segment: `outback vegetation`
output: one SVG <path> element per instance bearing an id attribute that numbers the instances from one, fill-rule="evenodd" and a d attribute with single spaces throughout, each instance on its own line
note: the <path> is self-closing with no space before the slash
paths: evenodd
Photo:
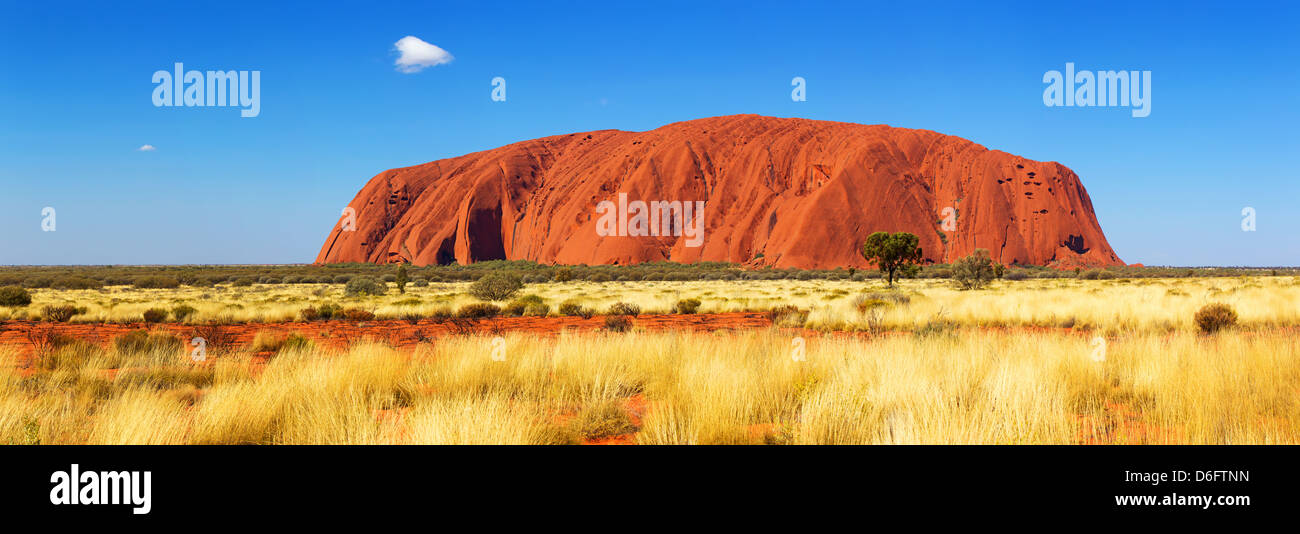
<path id="1" fill-rule="evenodd" d="M 1300 273 L 1290 270 L 1120 268 L 1072 271 L 998 266 L 979 252 L 950 266 L 922 266 L 892 283 L 878 270 L 745 270 L 733 265 L 549 266 L 512 262 L 442 267 L 376 266 L 4 268 L 0 274 L 0 443 L 1298 443 L 1300 428 L 1295 390 L 1300 389 Z"/>

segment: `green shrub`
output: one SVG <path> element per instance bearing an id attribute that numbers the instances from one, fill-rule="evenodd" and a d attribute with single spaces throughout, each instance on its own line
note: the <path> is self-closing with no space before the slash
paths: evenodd
<path id="1" fill-rule="evenodd" d="M 544 299 L 536 295 L 525 295 L 516 298 L 503 307 L 502 311 L 504 315 L 513 316 L 521 316 L 525 314 L 529 306 L 544 304 Z"/>
<path id="2" fill-rule="evenodd" d="M 364 296 L 368 295 L 379 296 L 386 294 L 387 288 L 384 283 L 372 277 L 359 276 L 353 278 L 346 283 L 344 292 L 345 296 Z"/>
<path id="3" fill-rule="evenodd" d="M 569 300 L 560 304 L 558 311 L 560 315 L 567 316 L 580 316 L 584 318 L 590 318 L 593 314 L 591 310 L 585 307 L 579 302 L 573 300 Z"/>
<path id="4" fill-rule="evenodd" d="M 411 282 L 412 286 L 417 287 L 425 287 L 429 286 L 429 281 L 425 278 L 416 278 Z"/>
<path id="5" fill-rule="evenodd" d="M 692 298 L 680 300 L 675 304 L 674 309 L 675 312 L 681 314 L 692 314 L 696 313 L 701 305 L 701 301 L 699 299 Z"/>
<path id="6" fill-rule="evenodd" d="M 524 312 L 524 316 L 539 317 L 545 317 L 549 315 L 550 311 L 550 306 L 544 303 L 535 303 L 528 305 Z"/>
<path id="7" fill-rule="evenodd" d="M 975 249 L 972 254 L 953 262 L 951 277 L 954 283 L 959 289 L 968 290 L 980 289 L 1001 275 L 1003 271 L 1003 267 L 992 260 L 988 249 Z"/>
<path id="8" fill-rule="evenodd" d="M 15 307 L 21 307 L 29 305 L 32 301 L 30 293 L 24 288 L 13 286 L 8 286 L 4 287 L 0 287 L 0 306 Z"/>
<path id="9" fill-rule="evenodd" d="M 181 304 L 172 308 L 171 313 L 175 320 L 181 323 L 198 311 L 197 309 L 189 305 Z"/>
<path id="10" fill-rule="evenodd" d="M 495 305 L 488 303 L 472 303 L 464 306 L 459 309 L 457 313 L 457 317 L 464 318 L 490 318 L 495 317 L 500 314 L 501 309 Z"/>
<path id="11" fill-rule="evenodd" d="M 247 287 L 252 285 L 256 283 L 256 279 L 252 277 L 242 277 L 235 279 L 232 283 L 232 287 Z"/>
<path id="12" fill-rule="evenodd" d="M 285 337 L 280 349 L 281 350 L 310 349 L 313 344 L 311 340 L 299 332 L 294 332 Z"/>
<path id="13" fill-rule="evenodd" d="M 154 275 L 136 278 L 134 282 L 134 287 L 140 289 L 170 289 L 179 287 L 180 283 L 178 279 L 172 276 Z"/>
<path id="14" fill-rule="evenodd" d="M 509 298 L 522 288 L 523 284 L 519 275 L 508 273 L 494 272 L 484 275 L 471 285 L 469 291 L 470 295 L 484 301 L 501 301 Z"/>
<path id="15" fill-rule="evenodd" d="M 1194 316 L 1194 320 L 1199 330 L 1204 333 L 1210 334 L 1233 327 L 1236 323 L 1238 318 L 1237 314 L 1233 308 L 1226 304 L 1220 303 L 1211 303 L 1199 309 Z"/>
<path id="16" fill-rule="evenodd" d="M 164 309 L 156 308 L 147 309 L 143 314 L 143 320 L 147 323 L 158 323 L 166 320 L 168 316 L 168 311 Z"/>

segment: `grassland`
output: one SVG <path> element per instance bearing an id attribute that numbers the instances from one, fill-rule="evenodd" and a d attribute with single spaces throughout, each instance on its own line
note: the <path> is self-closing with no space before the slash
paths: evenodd
<path id="1" fill-rule="evenodd" d="M 807 319 L 760 329 L 707 332 L 645 331 L 635 323 L 629 332 L 590 331 L 541 336 L 526 332 L 448 334 L 402 350 L 380 342 L 359 341 L 345 347 L 262 341 L 212 351 L 198 363 L 181 340 L 159 333 L 142 343 L 68 341 L 35 358 L 22 344 L 0 343 L 0 443 L 494 443 L 555 444 L 605 442 L 656 444 L 1027 443 L 1228 443 L 1239 444 L 1300 443 L 1300 279 L 1292 275 L 1204 278 L 1049 278 L 994 282 L 987 290 L 959 291 L 942 279 L 906 280 L 891 290 L 878 280 L 818 279 L 534 283 L 522 290 L 553 305 L 573 300 L 602 313 L 617 302 L 635 303 L 646 313 L 671 311 L 680 299 L 701 299 L 700 312 L 763 310 L 785 305 L 807 311 Z M 137 323 L 146 308 L 185 305 L 196 308 L 184 323 L 275 322 L 298 319 L 302 308 L 329 303 L 366 309 L 384 317 L 434 316 L 473 303 L 465 282 L 444 282 L 378 296 L 346 297 L 338 284 L 263 284 L 151 289 L 117 286 L 80 290 L 33 289 L 29 306 L 0 309 L 6 329 L 39 317 L 42 307 L 67 304 L 85 309 L 71 321 Z M 1196 310 L 1211 302 L 1227 303 L 1239 314 L 1236 325 L 1214 334 L 1201 334 L 1191 319 Z"/>

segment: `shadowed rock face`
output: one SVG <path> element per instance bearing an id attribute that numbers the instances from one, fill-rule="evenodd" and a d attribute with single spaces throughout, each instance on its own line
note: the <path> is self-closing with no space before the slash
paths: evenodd
<path id="1" fill-rule="evenodd" d="M 846 123 L 740 115 L 685 121 L 642 133 L 611 130 L 547 137 L 416 166 L 384 171 L 370 180 L 349 205 L 356 210 L 355 231 L 342 231 L 342 219 L 331 229 L 316 262 L 409 262 L 419 265 L 504 259 L 563 264 L 627 264 L 651 261 L 716 261 L 803 268 L 867 267 L 857 249 L 875 231 L 916 233 L 927 261 L 948 262 L 984 247 L 1000 263 L 1051 265 L 1060 267 L 1122 265 L 1100 230 L 1090 199 L 1075 173 L 1058 163 L 1033 161 L 931 131 Z M 688 236 L 602 236 L 598 231 L 601 201 L 619 202 L 620 192 L 630 201 L 704 201 L 703 241 L 688 247 Z"/>

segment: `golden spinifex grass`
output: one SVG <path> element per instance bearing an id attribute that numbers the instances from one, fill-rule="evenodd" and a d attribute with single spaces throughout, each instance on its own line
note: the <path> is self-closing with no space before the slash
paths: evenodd
<path id="1" fill-rule="evenodd" d="M 1192 317 L 1196 310 L 1212 301 L 1231 305 L 1239 315 L 1239 326 L 1245 329 L 1300 325 L 1300 278 L 1288 276 L 1228 278 L 1130 279 L 1103 280 L 1045 279 L 994 282 L 988 290 L 958 291 L 946 280 L 903 280 L 891 291 L 881 281 L 803 280 L 675 282 L 579 282 L 528 284 L 519 294 L 540 296 L 554 315 L 562 302 L 573 301 L 602 314 L 619 301 L 638 305 L 644 313 L 671 313 L 679 299 L 701 299 L 700 313 L 764 310 L 787 304 L 809 311 L 807 327 L 826 330 L 867 330 L 874 326 L 890 330 L 909 330 L 940 319 L 971 326 L 1031 326 L 1098 329 L 1112 335 L 1126 330 L 1195 331 Z M 0 308 L 0 320 L 39 319 L 42 307 L 71 305 L 85 310 L 71 322 L 140 322 L 146 309 L 190 306 L 197 310 L 183 320 L 189 323 L 224 322 L 274 322 L 298 320 L 302 309 L 327 303 L 374 312 L 381 320 L 416 315 L 426 316 L 478 302 L 468 294 L 468 283 L 407 287 L 407 294 L 398 294 L 393 287 L 386 296 L 344 297 L 342 286 L 302 285 L 256 285 L 248 287 L 141 289 L 119 286 L 96 290 L 33 290 L 33 304 L 24 308 Z M 881 304 L 865 314 L 858 304 L 875 299 Z M 882 294 L 904 298 L 879 299 Z"/>
<path id="2" fill-rule="evenodd" d="M 199 365 L 182 352 L 118 354 L 112 348 L 81 347 L 51 368 L 7 368 L 0 372 L 0 443 L 383 443 L 559 444 L 601 440 L 612 437 L 644 444 L 1099 443 L 1300 443 L 1300 348 L 1296 337 L 1279 333 L 1142 333 L 1110 338 L 1102 352 L 1088 335 L 940 329 L 925 335 L 807 337 L 804 361 L 792 359 L 792 336 L 779 330 L 715 333 L 581 333 L 548 338 L 506 334 L 503 361 L 493 361 L 491 337 L 447 337 L 408 352 L 366 342 L 336 352 L 309 346 L 282 350 L 263 365 L 248 353 L 215 354 Z"/>

